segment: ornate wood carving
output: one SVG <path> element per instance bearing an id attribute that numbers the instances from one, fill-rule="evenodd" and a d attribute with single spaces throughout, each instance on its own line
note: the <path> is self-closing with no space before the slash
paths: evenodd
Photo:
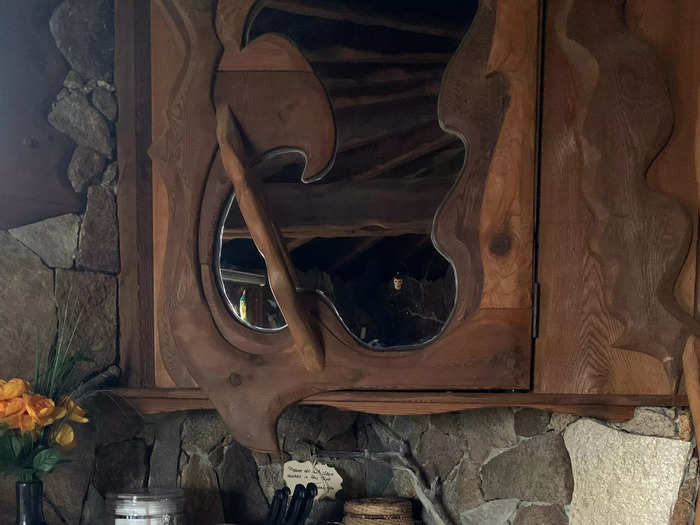
<path id="1" fill-rule="evenodd" d="M 531 159 L 535 124 L 523 101 L 535 100 L 537 2 L 482 1 L 472 27 L 450 62 L 440 91 L 439 114 L 443 126 L 468 145 L 468 159 L 455 185 L 437 214 L 432 237 L 443 252 L 453 261 L 459 285 L 456 310 L 446 331 L 428 347 L 416 350 L 380 353 L 362 347 L 346 330 L 334 312 L 313 292 L 299 295 L 300 310 L 308 314 L 311 327 L 319 336 L 326 357 L 323 371 L 310 370 L 302 365 L 288 330 L 273 334 L 255 332 L 222 315 L 211 266 L 216 221 L 221 213 L 221 198 L 214 189 L 222 180 L 208 178 L 216 153 L 214 102 L 211 97 L 212 79 L 216 76 L 215 100 L 228 105 L 238 121 L 251 158 L 266 158 L 272 152 L 301 150 L 307 158 L 304 180 L 318 179 L 331 164 L 336 147 L 333 120 L 325 92 L 318 92 L 316 76 L 304 67 L 290 42 L 263 36 L 241 49 L 250 2 L 220 2 L 216 25 L 225 52 L 216 72 L 220 46 L 213 25 L 213 2 L 186 0 L 159 0 L 185 49 L 183 64 L 172 89 L 168 112 L 169 130 L 152 146 L 168 195 L 168 232 L 157 300 L 161 354 L 181 360 L 192 377 L 208 394 L 238 441 L 254 450 L 276 450 L 275 421 L 285 406 L 312 394 L 335 389 L 381 390 L 528 389 L 530 378 L 530 286 L 484 258 L 482 243 L 496 256 L 526 253 L 531 243 L 531 189 L 534 184 L 534 166 L 520 166 L 521 159 Z M 520 299 L 502 304 L 483 298 L 486 281 L 492 291 L 500 281 Z M 519 187 L 501 198 L 494 177 Z M 188 384 L 186 374 L 175 364 L 169 369 L 177 383 Z M 504 156 L 516 155 L 517 174 L 506 173 Z M 254 55 L 257 72 L 245 70 L 252 63 L 247 51 Z M 526 269 L 532 257 L 517 256 Z"/>
<path id="2" fill-rule="evenodd" d="M 541 325 L 545 327 L 536 349 L 536 390 L 543 392 L 637 393 L 675 392 L 680 377 L 681 353 L 689 334 L 698 330 L 692 318 L 675 299 L 673 290 L 689 251 L 694 227 L 680 201 L 651 186 L 647 178 L 649 168 L 668 142 L 674 122 L 664 69 L 651 46 L 628 28 L 625 22 L 624 1 L 598 2 L 586 0 L 559 0 L 549 3 L 544 103 L 540 280 L 543 290 Z M 656 359 L 650 359 L 628 351 L 640 352 Z M 663 378 L 662 364 L 668 377 Z"/>
<path id="3" fill-rule="evenodd" d="M 233 184 L 241 212 L 250 229 L 250 233 L 256 245 L 266 261 L 268 278 L 272 290 L 286 320 L 294 341 L 294 347 L 306 369 L 313 372 L 321 372 L 324 365 L 323 350 L 316 334 L 310 325 L 300 303 L 296 290 L 299 286 L 298 279 L 277 226 L 270 215 L 250 180 L 249 170 L 245 167 L 245 153 L 239 129 L 227 105 L 219 105 L 217 109 L 217 133 L 222 163 Z"/>

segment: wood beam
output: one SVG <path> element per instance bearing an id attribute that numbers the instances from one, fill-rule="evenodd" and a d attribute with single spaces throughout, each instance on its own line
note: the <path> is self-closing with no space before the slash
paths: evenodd
<path id="1" fill-rule="evenodd" d="M 270 0 L 265 2 L 264 6 L 289 13 L 331 20 L 349 22 L 369 26 L 381 26 L 392 29 L 447 38 L 457 40 L 462 38 L 464 30 L 458 27 L 443 27 L 433 24 L 417 22 L 381 14 L 365 9 L 355 8 L 351 9 L 341 4 L 328 5 L 306 0 Z"/>
<path id="2" fill-rule="evenodd" d="M 338 154 L 329 176 L 336 180 L 348 179 L 363 180 L 374 178 L 417 159 L 459 141 L 455 136 L 445 133 L 436 122 L 432 122 L 428 125 L 388 136 L 379 141 L 373 142 Z"/>
<path id="3" fill-rule="evenodd" d="M 451 56 L 451 53 L 434 53 L 430 52 L 422 53 L 384 53 L 373 51 L 342 46 L 335 46 L 314 50 L 303 50 L 304 57 L 312 64 L 317 63 L 353 63 L 376 64 L 447 64 Z"/>
<path id="4" fill-rule="evenodd" d="M 116 125 L 119 177 L 117 200 L 121 266 L 119 278 L 120 364 L 126 385 L 133 387 L 147 387 L 155 384 L 154 359 L 153 247 L 153 217 L 151 163 L 146 150 L 151 143 L 150 66 L 150 3 L 139 0 L 121 0 L 115 3 L 115 78 L 120 114 Z"/>
<path id="5" fill-rule="evenodd" d="M 403 133 L 437 123 L 437 96 L 424 96 L 396 102 L 368 105 L 357 108 L 348 108 L 335 111 L 338 144 L 337 151 L 339 153 L 375 142 L 397 134 Z"/>
<path id="6" fill-rule="evenodd" d="M 434 213 L 454 181 L 449 176 L 437 179 L 420 179 L 408 181 L 386 179 L 352 183 L 345 181 L 323 184 L 278 183 L 264 185 L 264 191 L 269 207 L 285 238 L 381 236 L 393 236 L 411 233 L 426 234 L 431 231 Z M 231 208 L 224 233 L 224 240 L 251 237 L 237 207 Z"/>
<path id="7" fill-rule="evenodd" d="M 408 415 L 455 412 L 467 409 L 493 407 L 531 407 L 560 412 L 606 418 L 613 421 L 623 421 L 632 417 L 636 406 L 688 407 L 688 398 L 684 395 L 610 395 L 518 393 L 472 392 L 396 392 L 374 391 L 335 391 L 313 395 L 303 399 L 302 404 L 332 406 L 343 409 L 377 414 Z M 151 414 L 187 410 L 215 408 L 201 389 L 119 389 L 111 392 L 124 398 L 142 414 Z"/>

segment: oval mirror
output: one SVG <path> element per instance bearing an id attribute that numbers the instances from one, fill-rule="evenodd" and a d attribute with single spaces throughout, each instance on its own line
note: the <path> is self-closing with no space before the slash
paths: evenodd
<path id="1" fill-rule="evenodd" d="M 327 91 L 336 119 L 337 147 L 334 165 L 322 180 L 308 184 L 301 183 L 302 158 L 288 155 L 257 165 L 256 176 L 270 212 L 280 229 L 303 289 L 318 292 L 335 311 L 350 333 L 367 347 L 380 350 L 414 348 L 424 345 L 439 335 L 447 323 L 455 302 L 455 273 L 449 260 L 435 247 L 431 236 L 435 214 L 463 167 L 465 148 L 460 138 L 441 129 L 437 109 L 441 79 L 450 58 L 459 45 L 476 12 L 477 2 L 327 1 L 310 4 L 286 0 L 264 1 L 249 29 L 249 40 L 268 32 L 284 33 L 300 48 Z M 222 214 L 216 252 L 218 285 L 232 315 L 247 326 L 260 331 L 284 330 L 286 323 L 267 281 L 265 261 L 255 246 L 232 194 Z"/>

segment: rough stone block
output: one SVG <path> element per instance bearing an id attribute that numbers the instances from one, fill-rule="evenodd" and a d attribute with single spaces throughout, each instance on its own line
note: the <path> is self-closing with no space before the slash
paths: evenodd
<path id="1" fill-rule="evenodd" d="M 508 525 L 517 507 L 518 503 L 518 499 L 492 500 L 476 508 L 464 512 L 460 515 L 461 525 Z"/>
<path id="2" fill-rule="evenodd" d="M 518 436 L 531 437 L 544 432 L 549 424 L 550 420 L 550 413 L 545 411 L 528 408 L 523 408 L 515 413 L 514 417 L 515 431 Z"/>
<path id="3" fill-rule="evenodd" d="M 75 192 L 82 193 L 101 174 L 105 167 L 106 161 L 105 157 L 93 149 L 85 146 L 78 146 L 74 151 L 67 171 L 69 180 Z"/>
<path id="4" fill-rule="evenodd" d="M 575 483 L 575 488 L 570 510 L 571 525 L 588 525 L 609 524 L 611 516 L 616 516 L 620 525 L 656 525 L 669 522 L 678 494 L 691 451 L 691 445 L 685 441 L 635 435 L 615 430 L 591 420 L 583 419 L 569 426 L 564 435 L 566 446 L 571 457 Z"/>
<path id="5" fill-rule="evenodd" d="M 80 232 L 77 261 L 77 267 L 109 273 L 118 273 L 120 269 L 120 256 L 119 252 L 116 201 L 113 193 L 109 190 L 100 186 L 91 186 L 88 191 L 86 210 Z"/>
<path id="6" fill-rule="evenodd" d="M 87 360 L 77 364 L 75 381 L 90 373 L 103 370 L 117 361 L 117 285 L 116 278 L 112 276 L 93 272 L 82 272 L 67 270 L 56 270 L 56 298 L 59 315 L 59 332 L 58 341 L 65 347 L 70 340 L 70 350 L 81 354 Z"/>
<path id="7" fill-rule="evenodd" d="M 109 81 L 113 78 L 114 57 L 114 6 L 112 0 L 67 0 L 56 8 L 51 17 L 49 27 L 59 49 L 74 69 L 85 77 Z"/>
<path id="8" fill-rule="evenodd" d="M 10 234 L 21 242 L 39 256 L 46 265 L 53 268 L 72 268 L 78 241 L 78 234 L 80 219 L 76 214 L 66 214 L 10 230 Z"/>
<path id="9" fill-rule="evenodd" d="M 562 504 L 568 504 L 571 500 L 573 485 L 572 473 L 569 457 L 560 434 L 551 432 L 523 441 L 516 447 L 502 453 L 492 459 L 482 467 L 482 489 L 486 500 L 497 499 L 515 498 L 526 501 Z"/>
<path id="10" fill-rule="evenodd" d="M 2 376 L 7 377 L 18 376 L 28 378 L 32 377 L 34 368 L 34 353 L 37 346 L 44 353 L 54 342 L 57 327 L 56 306 L 54 295 L 54 273 L 44 265 L 38 256 L 6 232 L 0 231 L 0 310 L 0 356 L 2 356 Z"/>
<path id="11" fill-rule="evenodd" d="M 64 92 L 58 96 L 48 116 L 49 123 L 58 130 L 70 136 L 77 144 L 88 147 L 97 151 L 109 159 L 113 158 L 114 141 L 111 136 L 109 124 L 103 115 L 89 103 L 85 95 L 77 92 Z"/>
<path id="12" fill-rule="evenodd" d="M 561 507 L 553 505 L 532 505 L 521 507 L 518 511 L 512 525 L 568 525 L 569 519 L 563 511 Z"/>
<path id="13" fill-rule="evenodd" d="M 635 409 L 635 414 L 632 419 L 619 425 L 622 430 L 636 434 L 659 437 L 674 438 L 676 435 L 676 427 L 674 421 L 664 414 L 653 409 L 640 407 Z"/>

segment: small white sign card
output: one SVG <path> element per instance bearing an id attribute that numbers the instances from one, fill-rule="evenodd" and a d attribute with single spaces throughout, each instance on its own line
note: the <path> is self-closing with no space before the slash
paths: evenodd
<path id="1" fill-rule="evenodd" d="M 283 477 L 287 487 L 293 492 L 297 484 L 301 484 L 305 486 L 312 481 L 317 486 L 318 490 L 317 500 L 334 499 L 337 492 L 342 489 L 342 479 L 335 468 L 321 463 L 313 463 L 310 461 L 303 462 L 295 461 L 289 461 L 284 464 L 283 473 Z"/>

